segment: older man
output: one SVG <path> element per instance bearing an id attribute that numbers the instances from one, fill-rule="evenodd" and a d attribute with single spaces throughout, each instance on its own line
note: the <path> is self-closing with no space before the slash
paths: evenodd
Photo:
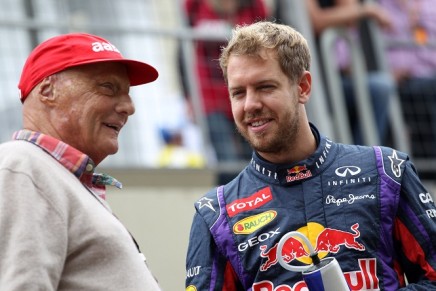
<path id="1" fill-rule="evenodd" d="M 16 132 L 12 141 L 4 143 L 0 147 L 0 290 L 161 290 L 147 267 L 136 243 L 128 231 L 114 215 L 104 199 L 106 185 L 121 186 L 114 178 L 94 172 L 96 166 L 109 155 L 117 153 L 119 133 L 135 110 L 129 92 L 129 87 L 157 80 L 158 72 L 148 64 L 123 58 L 117 48 L 104 39 L 90 34 L 74 33 L 54 37 L 38 45 L 29 56 L 23 69 L 19 86 L 23 108 L 23 129 Z"/>

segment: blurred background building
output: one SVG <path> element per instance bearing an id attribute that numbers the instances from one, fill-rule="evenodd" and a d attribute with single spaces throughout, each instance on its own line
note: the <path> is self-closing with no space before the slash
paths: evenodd
<path id="1" fill-rule="evenodd" d="M 229 35 L 231 25 L 217 25 L 217 20 L 205 29 L 196 29 L 189 21 L 184 0 L 0 0 L 0 84 L 0 142 L 9 140 L 13 132 L 21 127 L 21 108 L 17 86 L 21 70 L 27 56 L 37 44 L 57 34 L 78 31 L 98 34 L 109 40 L 127 57 L 143 60 L 155 66 L 161 74 L 156 82 L 132 89 L 131 94 L 136 106 L 136 112 L 121 133 L 119 154 L 106 159 L 100 166 L 101 170 L 113 175 L 124 183 L 124 191 L 111 190 L 108 196 L 113 209 L 136 237 L 144 252 L 149 258 L 149 265 L 165 290 L 182 290 L 185 277 L 184 259 L 195 200 L 220 181 L 222 174 L 230 176 L 240 171 L 248 162 L 247 154 L 228 160 L 219 159 L 209 134 L 210 124 L 204 110 L 202 85 L 204 81 L 198 73 L 196 54 L 199 44 L 224 43 Z M 356 97 L 357 114 L 363 137 L 362 143 L 369 145 L 379 144 L 376 120 L 366 84 L 368 72 L 375 68 L 390 73 L 390 65 L 387 61 L 387 49 L 410 47 L 436 48 L 436 35 L 419 31 L 420 42 L 381 37 L 384 33 L 370 20 L 363 20 L 357 31 L 361 38 L 357 42 L 344 27 L 332 27 L 317 36 L 318 49 L 304 0 L 262 0 L 265 10 L 262 17 L 288 24 L 302 32 L 308 40 L 313 54 L 312 72 L 314 84 L 308 110 L 309 117 L 325 135 L 339 142 L 353 142 L 353 134 L 345 99 L 342 92 L 335 44 L 338 37 L 349 44 L 350 69 Z M 410 153 L 422 179 L 433 189 L 436 173 L 435 125 L 430 121 L 435 117 L 436 84 L 430 98 L 414 98 L 408 94 L 406 98 L 401 98 L 397 91 L 393 92 L 388 107 L 389 115 L 388 138 L 383 144 Z M 229 0 L 197 0 L 192 2 L 216 2 L 218 6 L 228 4 Z M 232 137 L 223 132 L 221 142 L 230 144 Z M 214 20 L 229 19 L 228 15 L 218 13 Z M 214 56 L 207 65 L 218 67 L 218 63 Z M 237 0 L 245 5 L 255 1 Z"/>

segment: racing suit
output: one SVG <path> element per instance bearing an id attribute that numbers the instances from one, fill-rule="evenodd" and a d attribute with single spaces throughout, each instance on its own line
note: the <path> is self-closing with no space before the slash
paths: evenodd
<path id="1" fill-rule="evenodd" d="M 286 270 L 278 262 L 277 244 L 282 236 L 290 231 L 298 231 L 306 235 L 321 259 L 328 256 L 334 256 L 339 263 L 351 290 L 429 290 L 436 290 L 436 209 L 432 197 L 420 181 L 413 165 L 406 154 L 387 147 L 370 147 L 340 144 L 320 135 L 315 127 L 310 125 L 318 143 L 315 153 L 305 160 L 291 164 L 271 164 L 254 153 L 251 161 L 241 173 L 230 183 L 213 189 L 195 203 L 196 212 L 193 219 L 187 256 L 186 290 L 228 290 L 283 291 L 308 290 L 301 273 Z M 286 241 L 282 254 L 289 264 L 303 266 L 312 264 L 307 246 L 295 238 L 292 244 Z"/>

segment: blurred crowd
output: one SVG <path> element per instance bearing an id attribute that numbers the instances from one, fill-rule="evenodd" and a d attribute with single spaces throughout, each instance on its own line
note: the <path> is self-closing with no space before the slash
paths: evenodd
<path id="1" fill-rule="evenodd" d="M 389 115 L 391 98 L 398 98 L 402 108 L 401 114 L 405 121 L 405 134 L 411 142 L 411 154 L 416 157 L 435 157 L 434 150 L 436 143 L 436 52 L 435 48 L 436 24 L 432 20 L 436 15 L 436 6 L 432 5 L 432 0 L 384 0 L 370 1 L 348 0 L 306 0 L 307 15 L 313 28 L 313 34 L 320 53 L 319 39 L 327 28 L 342 28 L 347 30 L 355 41 L 360 43 L 364 48 L 367 78 L 366 82 L 379 143 L 385 145 L 392 145 L 392 135 Z M 251 159 L 251 149 L 234 128 L 228 100 L 228 94 L 217 60 L 224 41 L 195 41 L 195 70 L 211 143 L 213 147 L 214 158 L 219 162 Z M 184 0 L 186 25 L 198 31 L 218 32 L 229 31 L 233 26 L 265 19 L 281 22 L 287 10 L 282 7 L 283 1 L 249 0 Z M 352 131 L 353 143 L 366 144 L 362 131 L 361 121 L 358 117 L 361 109 L 356 99 L 350 59 L 350 49 L 345 41 L 338 39 L 336 45 L 336 56 L 330 56 L 336 59 L 348 114 L 349 125 Z M 370 54 L 371 40 L 362 30 L 370 22 L 374 23 L 385 41 L 385 48 L 382 54 L 388 62 L 388 70 L 383 69 Z M 183 87 L 188 109 L 191 102 L 189 87 L 181 69 L 180 78 Z M 222 174 L 219 183 L 223 183 L 229 178 Z M 179 64 L 182 68 L 185 64 L 182 59 Z"/>

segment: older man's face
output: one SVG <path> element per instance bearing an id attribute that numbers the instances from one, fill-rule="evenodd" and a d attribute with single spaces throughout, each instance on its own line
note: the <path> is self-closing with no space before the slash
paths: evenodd
<path id="1" fill-rule="evenodd" d="M 121 64 L 112 62 L 87 65 L 72 68 L 60 73 L 56 82 L 55 93 L 60 99 L 53 111 L 52 122 L 60 139 L 70 145 L 91 157 L 95 163 L 99 163 L 109 155 L 118 152 L 118 134 L 127 121 L 128 117 L 134 113 L 135 109 L 129 94 L 130 85 L 125 66 Z"/>

